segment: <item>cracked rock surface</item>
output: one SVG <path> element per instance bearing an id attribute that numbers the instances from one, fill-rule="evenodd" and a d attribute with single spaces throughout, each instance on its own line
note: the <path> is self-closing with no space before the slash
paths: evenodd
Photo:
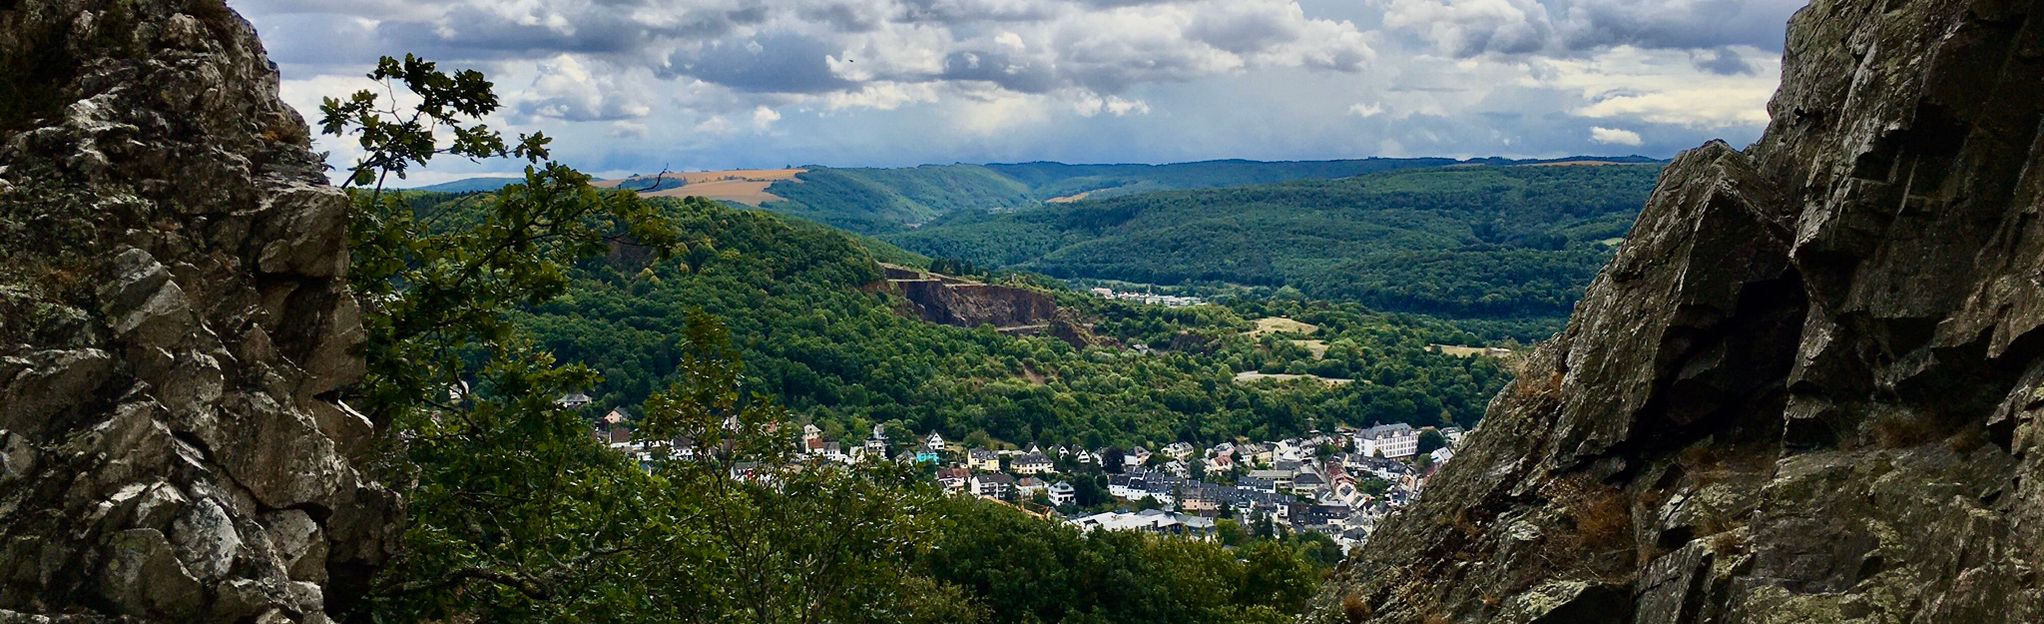
<path id="1" fill-rule="evenodd" d="M 1566 329 L 1536 353 L 1416 504 L 1385 523 L 1341 569 L 1305 619 L 1312 622 L 1921 622 L 2044 622 L 2044 328 L 2044 70 L 2044 3 L 1994 0 L 1816 0 L 1790 22 L 1781 88 L 1770 105 L 1772 122 L 1761 141 L 1741 151 L 1717 142 L 1685 153 L 1668 166 L 1629 239 L 1585 295 Z"/>
<path id="2" fill-rule="evenodd" d="M 362 448 L 372 427 L 331 395 L 362 374 L 359 313 L 344 281 L 347 198 L 327 184 L 300 117 L 277 98 L 278 76 L 249 25 L 218 0 L 18 0 L 0 3 L 0 622 L 138 621 L 324 622 L 347 608 L 394 540 L 395 502 L 388 491 L 365 477 L 348 450 Z"/>

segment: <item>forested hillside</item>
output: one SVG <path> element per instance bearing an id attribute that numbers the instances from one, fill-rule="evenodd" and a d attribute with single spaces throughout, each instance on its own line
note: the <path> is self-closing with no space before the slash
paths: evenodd
<path id="1" fill-rule="evenodd" d="M 1311 180 L 1329 180 L 1409 169 L 1427 169 L 1463 165 L 1502 166 L 1584 162 L 1646 164 L 1658 162 L 1640 157 L 1576 157 L 1547 160 L 1415 158 L 1378 158 L 1318 161 L 1276 161 L 1224 160 L 1163 164 L 1070 164 L 1051 162 L 931 165 L 897 168 L 838 168 L 809 165 L 792 178 L 773 182 L 765 191 L 777 198 L 762 205 L 768 209 L 860 233 L 879 234 L 913 229 L 950 214 L 998 212 L 1090 199 L 1099 199 L 1165 191 L 1225 188 Z M 477 177 L 418 187 L 413 190 L 458 193 L 492 191 L 519 180 L 511 177 Z M 678 179 L 658 186 L 634 185 L 640 191 L 680 187 Z"/>
<path id="2" fill-rule="evenodd" d="M 1373 158 L 1350 160 L 1272 162 L 1232 160 L 1163 164 L 1069 164 L 1049 162 L 976 165 L 929 165 L 907 168 L 833 168 L 812 166 L 797 178 L 773 183 L 767 191 L 785 200 L 766 203 L 766 208 L 862 233 L 885 233 L 910 229 L 950 214 L 974 214 L 1036 207 L 1044 203 L 1094 199 L 1170 190 L 1205 189 L 1311 180 L 1329 180 L 1382 172 L 1466 164 L 1506 165 L 1551 162 L 1486 159 L 1464 161 L 1442 158 Z M 1599 161 L 1632 163 L 1653 161 L 1633 156 Z"/>
<path id="3" fill-rule="evenodd" d="M 893 231 L 925 222 L 952 211 L 981 212 L 1030 206 L 1041 202 L 1025 184 L 978 165 L 928 165 L 914 168 L 860 168 L 852 169 L 814 168 L 792 180 L 776 182 L 767 191 L 786 200 L 764 204 L 768 209 L 858 232 L 871 233 Z"/>
<path id="4" fill-rule="evenodd" d="M 910 250 L 985 266 L 1029 270 L 1063 278 L 1101 278 L 1160 284 L 1204 282 L 1296 287 L 1311 297 L 1357 301 L 1377 309 L 1487 318 L 1564 316 L 1619 237 L 1624 236 L 1654 182 L 1659 165 L 1600 166 L 1463 166 L 1382 173 L 1347 179 L 1134 195 L 1002 213 L 960 212 L 919 229 L 884 237 Z"/>
<path id="5" fill-rule="evenodd" d="M 992 212 L 1033 207 L 1046 202 L 1164 190 L 1210 188 L 1309 179 L 1330 179 L 1396 169 L 1445 166 L 1457 161 L 1438 158 L 1279 162 L 1235 160 L 1154 165 L 1142 164 L 1073 165 L 1056 163 L 926 165 L 908 168 L 812 168 L 795 179 L 775 183 L 768 190 L 785 200 L 767 203 L 766 208 L 858 232 L 879 233 L 907 230 L 947 214 Z"/>
<path id="6" fill-rule="evenodd" d="M 881 279 L 874 250 L 855 238 L 825 227 L 699 200 L 660 200 L 681 227 L 689 251 L 671 260 L 639 264 L 629 252 L 581 265 L 563 296 L 523 313 L 519 321 L 564 362 L 585 362 L 602 373 L 604 382 L 588 391 L 604 406 L 634 407 L 673 379 L 680 355 L 675 339 L 689 310 L 698 308 L 726 320 L 747 364 L 746 379 L 835 435 L 861 435 L 875 424 L 894 423 L 910 429 L 1013 443 L 1161 444 L 1176 441 L 1216 441 L 1238 435 L 1274 438 L 1324 426 L 1387 421 L 1470 424 L 1506 376 L 1494 360 L 1458 358 L 1427 352 L 1429 343 L 1471 343 L 1482 338 L 1443 322 L 1368 312 L 1357 306 L 1283 300 L 1173 309 L 1112 303 L 1063 291 L 1061 302 L 1091 319 L 1112 344 L 1079 351 L 1057 340 L 930 324 L 895 312 L 901 301 L 867 288 Z M 1250 319 L 1268 314 L 1290 316 L 1322 327 L 1312 338 L 1328 342 L 1319 356 L 1287 335 L 1249 336 Z M 1248 371 L 1318 375 L 1357 383 L 1236 383 L 1235 374 Z M 914 261 L 908 254 L 875 244 L 888 259 Z M 1156 348 L 1148 354 L 1125 348 L 1139 344 Z"/>

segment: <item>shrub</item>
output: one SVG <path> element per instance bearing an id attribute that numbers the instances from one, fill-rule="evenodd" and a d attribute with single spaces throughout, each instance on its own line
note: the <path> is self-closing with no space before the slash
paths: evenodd
<path id="1" fill-rule="evenodd" d="M 1374 610 L 1359 593 L 1351 593 L 1345 595 L 1342 600 L 1343 613 L 1351 624 L 1356 624 L 1364 621 L 1372 615 Z"/>

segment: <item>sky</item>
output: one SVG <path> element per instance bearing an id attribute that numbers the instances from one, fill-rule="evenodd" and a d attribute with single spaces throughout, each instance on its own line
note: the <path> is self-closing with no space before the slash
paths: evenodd
<path id="1" fill-rule="evenodd" d="M 963 162 L 1173 162 L 1228 158 L 1283 160 L 1424 156 L 1670 155 L 1717 137 L 1741 146 L 1757 138 L 1767 121 L 1765 105 L 1777 85 L 1786 20 L 1804 2 L 1782 0 L 229 0 L 256 27 L 283 75 L 282 97 L 314 120 L 320 100 L 375 86 L 363 77 L 380 55 L 418 54 L 448 69 L 479 69 L 493 80 L 505 107 L 486 121 L 497 129 L 553 135 L 556 159 L 599 174 L 812 165 L 887 166 Z M 422 183 L 518 169 L 514 163 L 441 160 L 413 178 Z M 358 155 L 347 142 L 321 138 L 316 146 L 342 167 Z"/>

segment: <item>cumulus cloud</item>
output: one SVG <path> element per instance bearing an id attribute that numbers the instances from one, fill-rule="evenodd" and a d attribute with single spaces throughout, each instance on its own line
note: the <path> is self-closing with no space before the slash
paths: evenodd
<path id="1" fill-rule="evenodd" d="M 1692 64 L 1698 69 L 1721 75 L 1738 75 L 1753 74 L 1756 70 L 1743 56 L 1729 47 L 1723 47 L 1715 49 L 1691 52 Z"/>
<path id="2" fill-rule="evenodd" d="M 488 122 L 510 132 L 542 130 L 556 138 L 556 153 L 592 170 L 802 163 L 884 165 L 1007 159 L 1150 161 L 1237 157 L 1291 159 L 1379 155 L 1558 156 L 1618 145 L 1640 153 L 1667 154 L 1715 136 L 1750 138 L 1766 121 L 1764 103 L 1776 84 L 1784 20 L 1799 0 L 689 0 L 240 0 L 287 77 L 283 94 L 310 114 L 320 97 L 350 91 L 377 55 L 415 52 L 449 67 L 480 68 L 494 79 L 507 107 Z"/>
<path id="3" fill-rule="evenodd" d="M 780 114 L 772 108 L 763 105 L 755 108 L 752 114 L 752 122 L 755 129 L 764 131 L 772 127 L 773 124 L 782 118 Z"/>
<path id="4" fill-rule="evenodd" d="M 1385 5 L 1384 26 L 1406 31 L 1433 45 L 1439 52 L 1458 57 L 1489 53 L 1513 54 L 1535 52 L 1552 44 L 1553 28 L 1546 6 L 1532 0 L 1391 0 Z"/>
<path id="5" fill-rule="evenodd" d="M 347 41 L 371 50 L 410 51 L 449 62 L 484 62 L 572 54 L 753 92 L 812 93 L 854 91 L 874 82 L 981 81 L 1026 94 L 1073 87 L 1113 93 L 1147 82 L 1174 81 L 1253 68 L 1302 67 L 1355 73 L 1374 55 L 1366 36 L 1351 22 L 1309 17 L 1295 0 L 705 0 L 677 4 L 650 0 L 533 0 L 511 3 L 482 0 L 405 4 L 375 0 L 351 7 L 301 0 L 251 0 L 269 24 L 291 30 L 344 27 L 354 31 L 286 41 Z M 321 51 L 288 47 L 285 62 L 314 61 Z M 353 23 L 333 23 L 334 15 L 348 15 Z"/>
<path id="6" fill-rule="evenodd" d="M 1620 45 L 1650 48 L 1688 49 L 1743 45 L 1779 52 L 1784 42 L 1783 25 L 1791 14 L 1805 4 L 1805 0 L 1575 0 L 1569 2 L 1562 30 L 1568 46 L 1573 49 Z"/>
<path id="7" fill-rule="evenodd" d="M 826 42 L 787 32 L 774 32 L 744 39 L 719 40 L 697 49 L 678 52 L 669 58 L 669 72 L 744 91 L 795 93 L 812 93 L 840 90 L 853 86 L 852 82 L 837 76 L 826 59 L 837 51 Z"/>
<path id="8" fill-rule="evenodd" d="M 1114 117 L 1120 117 L 1128 115 L 1144 115 L 1150 112 L 1149 103 L 1139 100 L 1133 100 L 1111 95 L 1103 97 L 1089 94 L 1080 95 L 1073 105 L 1075 112 L 1084 117 L 1090 117 L 1104 113 Z"/>
<path id="9" fill-rule="evenodd" d="M 1628 130 L 1599 127 L 1591 127 L 1590 132 L 1590 140 L 1595 143 L 1608 145 L 1639 146 L 1643 144 L 1643 139 L 1638 133 Z"/>
<path id="10" fill-rule="evenodd" d="M 1776 59 L 1754 59 L 1748 62 L 1765 65 L 1765 71 L 1731 75 L 1696 71 L 1687 52 L 1617 47 L 1583 58 L 1542 61 L 1540 75 L 1527 77 L 1525 83 L 1578 93 L 1583 100 L 1570 113 L 1594 119 L 1620 119 L 1712 129 L 1764 126 L 1768 120 L 1765 105 L 1778 83 L 1779 65 Z"/>
<path id="11" fill-rule="evenodd" d="M 651 113 L 651 107 L 640 99 L 636 90 L 624 88 L 612 74 L 597 75 L 572 55 L 563 54 L 538 64 L 539 75 L 527 89 L 516 94 L 516 109 L 527 115 L 573 121 L 612 121 L 642 118 Z"/>
<path id="12" fill-rule="evenodd" d="M 1783 44 L 1783 25 L 1792 12 L 1804 5 L 1804 0 L 1374 0 L 1382 5 L 1386 27 L 1432 45 L 1440 53 L 1463 57 L 1485 54 L 1570 54 L 1617 46 L 1657 49 L 1704 49 L 1740 45 L 1778 52 Z"/>

